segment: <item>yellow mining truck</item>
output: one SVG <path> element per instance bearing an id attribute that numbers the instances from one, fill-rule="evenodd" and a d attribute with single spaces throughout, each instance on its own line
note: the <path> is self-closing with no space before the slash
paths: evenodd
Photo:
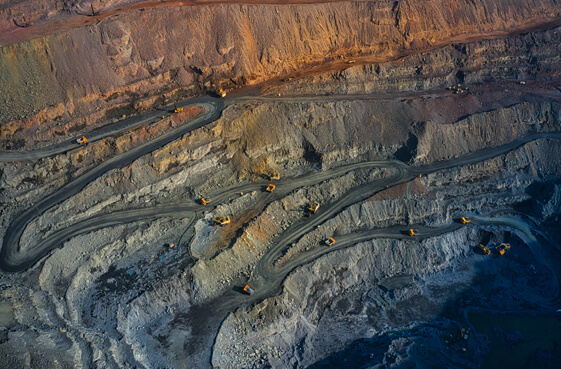
<path id="1" fill-rule="evenodd" d="M 84 136 L 83 136 L 79 138 L 75 141 L 79 144 L 86 144 L 88 141 L 86 137 Z"/>
<path id="2" fill-rule="evenodd" d="M 256 291 L 248 285 L 246 285 L 243 289 L 243 290 L 246 294 L 251 295 Z"/>
<path id="3" fill-rule="evenodd" d="M 511 245 L 507 243 L 503 243 L 498 246 L 495 247 L 494 251 L 499 255 L 504 255 L 506 251 L 507 249 L 508 251 L 511 247 Z"/>
<path id="4" fill-rule="evenodd" d="M 326 240 L 325 239 L 325 243 L 327 246 L 331 246 L 335 244 L 336 242 L 336 240 L 332 237 L 330 238 Z"/>

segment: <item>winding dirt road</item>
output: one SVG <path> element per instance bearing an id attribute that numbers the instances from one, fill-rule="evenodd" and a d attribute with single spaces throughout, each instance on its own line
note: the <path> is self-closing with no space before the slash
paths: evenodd
<path id="1" fill-rule="evenodd" d="M 314 217 L 296 222 L 275 239 L 271 248 L 266 251 L 255 267 L 251 284 L 257 287 L 257 292 L 251 296 L 242 295 L 230 286 L 226 287 L 221 296 L 194 307 L 188 312 L 193 322 L 193 337 L 197 337 L 190 345 L 191 356 L 209 362 L 216 333 L 227 314 L 240 306 L 258 302 L 279 292 L 286 277 L 297 268 L 331 252 L 374 239 L 411 239 L 406 232 L 412 226 L 420 231 L 414 239 L 418 241 L 458 230 L 462 225 L 453 222 L 434 229 L 420 225 L 397 226 L 354 233 L 338 237 L 334 247 L 320 245 L 308 251 L 298 253 L 282 263 L 276 263 L 289 247 L 317 227 L 352 206 L 387 188 L 410 181 L 419 176 L 480 162 L 505 154 L 535 140 L 550 139 L 561 140 L 561 132 L 533 133 L 505 145 L 489 148 L 460 157 L 417 167 L 410 166 L 398 161 L 376 161 L 353 164 L 294 178 L 285 178 L 278 182 L 276 191 L 266 198 L 266 203 L 271 203 L 302 187 L 309 186 L 359 170 L 386 169 L 389 176 L 351 188 L 335 202 L 322 206 Z M 356 95 L 292 97 L 276 97 L 256 96 L 271 86 L 278 85 L 282 81 L 280 77 L 240 90 L 226 100 L 205 97 L 185 101 L 180 106 L 203 106 L 205 113 L 149 142 L 108 160 L 61 188 L 21 214 L 9 224 L 0 251 L 0 269 L 7 272 L 23 272 L 34 265 L 70 238 L 107 227 L 167 217 L 183 219 L 193 217 L 198 211 L 211 209 L 236 197 L 241 192 L 261 191 L 264 183 L 245 183 L 222 189 L 212 194 L 212 207 L 203 207 L 194 201 L 190 204 L 172 204 L 132 209 L 97 215 L 55 232 L 25 250 L 21 249 L 20 239 L 28 224 L 41 214 L 80 192 L 87 184 L 111 170 L 125 167 L 138 158 L 162 147 L 187 133 L 217 120 L 226 106 L 252 100 L 294 102 L 306 102 L 328 100 L 386 99 L 391 96 Z M 194 6 L 214 4 L 257 4 L 250 1 L 226 0 L 185 0 L 164 2 L 144 1 L 124 7 L 104 11 L 94 16 L 75 15 L 53 21 L 44 20 L 29 28 L 12 28 L 0 34 L 0 45 L 8 45 L 58 32 L 93 24 L 120 13 L 152 7 L 169 6 Z M 383 62 L 434 50 L 451 44 L 504 37 L 561 26 L 561 17 L 544 19 L 527 19 L 523 25 L 511 29 L 478 34 L 458 35 L 437 42 L 427 48 L 401 51 L 391 54 L 353 57 L 357 65 Z M 536 300 L 545 306 L 557 306 L 561 300 L 559 286 L 561 275 L 558 267 L 550 265 L 530 226 L 516 217 L 492 217 L 470 216 L 473 226 L 493 225 L 518 231 L 535 255 L 553 272 L 552 289 L 547 297 L 530 290 L 524 292 L 536 296 Z M 91 142 L 138 126 L 155 122 L 163 115 L 168 116 L 170 112 L 155 111 L 127 119 L 91 132 L 87 137 Z M 29 152 L 0 152 L 0 162 L 34 160 L 67 152 L 79 146 L 73 141 L 68 141 Z M 328 61 L 318 66 L 311 66 L 292 74 L 297 79 L 332 71 L 339 71 L 350 67 L 349 59 Z M 316 0 L 259 0 L 258 4 L 283 5 L 294 4 L 314 4 Z M 445 91 L 423 91 L 398 95 L 403 96 L 442 96 Z"/>
<path id="2" fill-rule="evenodd" d="M 55 233 L 29 250 L 20 250 L 19 241 L 26 227 L 32 220 L 52 207 L 76 194 L 89 183 L 110 170 L 126 166 L 136 159 L 159 148 L 189 132 L 214 121 L 220 116 L 224 106 L 223 101 L 209 98 L 204 102 L 197 102 L 207 110 L 205 114 L 187 124 L 182 125 L 151 141 L 106 161 L 63 187 L 18 216 L 7 229 L 0 254 L 0 268 L 6 271 L 17 272 L 27 269 L 67 239 L 85 233 L 104 227 L 166 216 L 175 216 L 186 217 L 201 209 L 199 205 L 187 206 L 174 206 L 134 209 L 96 216 Z M 277 240 L 275 246 L 266 253 L 257 266 L 258 274 L 267 279 L 277 279 L 279 271 L 274 271 L 272 266 L 289 244 L 295 243 L 308 232 L 336 215 L 349 206 L 362 201 L 384 189 L 411 180 L 419 175 L 484 161 L 511 151 L 529 142 L 540 139 L 561 139 L 561 132 L 531 134 L 505 145 L 483 150 L 461 157 L 435 163 L 420 167 L 412 167 L 398 161 L 381 161 L 358 163 L 300 177 L 279 181 L 278 188 L 268 201 L 270 202 L 282 197 L 300 187 L 316 184 L 329 179 L 337 177 L 354 170 L 380 168 L 386 168 L 392 175 L 375 182 L 363 184 L 350 190 L 335 203 L 322 207 L 311 220 L 294 224 Z M 260 190 L 264 184 L 248 183 L 230 187 L 214 194 L 214 207 L 239 193 Z M 150 115 L 137 118 L 139 122 L 155 118 Z M 50 155 L 51 150 L 48 148 L 41 152 L 37 150 L 36 154 Z M 297 266 L 297 259 L 289 264 L 290 271 Z M 356 243 L 363 239 L 364 234 L 356 235 Z M 302 256 L 302 262 L 306 260 L 309 256 Z M 436 230 L 424 235 L 429 237 Z M 338 248 L 345 243 L 340 242 Z"/>
<path id="3" fill-rule="evenodd" d="M 120 133 L 134 128 L 150 124 L 170 116 L 174 109 L 170 107 L 163 109 L 159 109 L 146 113 L 133 116 L 115 123 L 104 126 L 87 133 L 87 138 L 89 142 L 94 142 Z M 83 135 L 79 135 L 72 139 L 38 149 L 26 151 L 0 151 L 0 162 L 9 162 L 29 160 L 36 160 L 64 153 L 81 146 L 75 140 Z M 222 105 L 222 101 L 209 97 L 202 97 L 189 100 L 188 103 L 177 104 L 177 107 L 182 107 L 187 108 L 191 106 L 200 106 L 206 109 L 206 113 L 211 110 L 207 108 L 212 104 Z M 198 120 L 185 127 L 178 127 L 172 135 L 180 136 L 197 128 Z"/>
<path id="4" fill-rule="evenodd" d="M 402 162 L 389 160 L 358 163 L 293 178 L 286 178 L 278 182 L 276 191 L 265 199 L 268 204 L 279 199 L 301 187 L 313 185 L 358 170 L 385 169 L 388 175 L 380 179 L 354 187 L 333 203 L 322 206 L 313 218 L 297 222 L 275 239 L 273 245 L 257 263 L 251 283 L 258 288 L 252 297 L 241 295 L 233 289 L 234 285 L 225 289 L 220 297 L 206 302 L 200 307 L 194 306 L 188 314 L 197 322 L 193 326 L 193 336 L 198 338 L 191 345 L 192 356 L 204 362 L 210 359 L 214 337 L 225 316 L 240 306 L 253 303 L 276 294 L 281 290 L 283 281 L 293 270 L 330 252 L 373 239 L 410 239 L 406 232 L 411 225 L 371 230 L 337 237 L 337 244 L 330 248 L 321 244 L 309 251 L 298 253 L 284 263 L 275 263 L 291 244 L 295 243 L 306 234 L 352 205 L 363 201 L 378 192 L 395 185 L 409 181 L 418 176 L 487 160 L 507 153 L 535 140 L 548 139 L 561 140 L 561 132 L 532 133 L 505 145 L 486 149 L 461 157 L 417 167 L 407 165 Z M 221 114 L 225 106 L 246 99 L 241 97 L 229 100 L 206 98 L 183 102 L 182 106 L 198 104 L 205 108 L 205 113 L 151 141 L 106 161 L 63 187 L 17 217 L 9 226 L 5 235 L 0 253 L 0 269 L 10 272 L 21 272 L 32 266 L 70 238 L 106 227 L 166 217 L 181 218 L 192 217 L 204 208 L 193 200 L 192 205 L 177 204 L 125 210 L 95 216 L 55 232 L 28 249 L 21 250 L 19 244 L 21 236 L 27 226 L 35 217 L 79 192 L 90 182 L 112 169 L 124 167 L 136 159 L 159 148 L 193 130 L 215 121 Z M 548 265 L 546 258 L 527 224 L 514 217 L 489 218 L 473 217 L 473 224 L 484 225 L 492 224 L 516 230 L 523 235 L 535 254 Z M 219 190 L 213 194 L 213 207 L 235 198 L 241 192 L 262 191 L 264 183 L 244 183 Z M 416 240 L 433 237 L 457 230 L 461 225 L 453 223 L 436 228 L 413 226 L 420 230 Z M 151 113 L 131 120 L 117 127 L 107 128 L 109 132 L 118 132 L 136 124 L 142 124 L 156 117 Z M 558 285 L 550 297 L 536 295 L 537 300 L 547 306 L 552 306 L 560 301 Z M 557 268 L 549 266 L 555 277 L 554 284 L 561 280 Z M 52 155 L 52 148 L 46 148 L 33 155 Z M 302 102 L 300 98 L 282 98 L 286 101 Z M 56 149 L 68 149 L 69 146 L 60 146 Z"/>

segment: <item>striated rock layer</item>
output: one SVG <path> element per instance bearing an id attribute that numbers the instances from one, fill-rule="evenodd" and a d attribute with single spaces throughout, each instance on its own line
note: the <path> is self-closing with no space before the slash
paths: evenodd
<path id="1" fill-rule="evenodd" d="M 81 191 L 34 216 L 23 232 L 17 249 L 26 253 L 45 238 L 122 211 L 154 211 L 155 216 L 66 236 L 60 246 L 27 271 L 0 274 L 0 368 L 163 368 L 480 367 L 487 364 L 493 339 L 506 341 L 532 363 L 554 364 L 559 349 L 519 350 L 520 337 L 532 337 L 528 330 L 510 331 L 507 324 L 490 333 L 478 328 L 470 313 L 503 313 L 491 318 L 496 327 L 505 313 L 523 317 L 531 327 L 538 314 L 551 328 L 560 325 L 553 315 L 560 303 L 561 182 L 560 3 L 554 0 L 514 1 L 372 1 L 298 5 L 224 4 L 193 6 L 117 0 L 95 3 L 102 14 L 85 18 L 89 2 L 42 2 L 34 8 L 29 0 L 0 5 L 0 133 L 4 149 L 25 151 L 69 139 L 139 112 L 156 109 L 172 116 L 50 157 L 32 161 L 0 162 L 0 236 L 17 216 L 89 170 L 191 121 L 202 112 L 195 107 L 170 115 L 173 103 L 223 87 L 229 91 L 219 118 L 90 181 Z M 447 167 L 441 162 L 480 154 L 530 136 L 535 138 L 478 161 Z M 475 246 L 483 243 L 491 248 L 505 241 L 513 246 L 506 255 L 482 255 Z M 17 29 L 9 20 L 24 13 L 35 26 Z M 471 329 L 469 341 L 449 342 L 463 326 Z M 215 227 L 212 218 L 231 216 L 231 224 Z M 313 200 L 322 204 L 315 215 L 305 211 Z M 246 282 L 256 289 L 253 297 L 241 293 Z M 263 190 L 272 180 L 278 186 L 272 194 Z M 457 221 L 463 214 L 473 221 L 465 226 Z M 214 201 L 204 207 L 198 202 L 207 195 Z M 338 241 L 330 248 L 324 242 L 331 236 Z M 407 236 L 414 227 L 419 237 Z"/>
<path id="2" fill-rule="evenodd" d="M 342 57 L 370 56 L 378 62 L 394 58 L 405 53 L 418 53 L 424 49 L 481 38 L 494 37 L 558 21 L 561 11 L 555 0 L 513 1 L 396 1 L 350 2 L 297 6 L 218 5 L 205 7 L 171 6 L 130 11 L 104 19 L 95 25 L 61 31 L 45 30 L 45 37 L 35 37 L 13 45 L 8 38 L 0 50 L 0 95 L 5 108 L 0 111 L 0 122 L 5 123 L 16 120 L 18 126 L 63 123 L 76 118 L 90 116 L 89 123 L 105 119 L 96 110 L 105 111 L 116 106 L 126 106 L 126 114 L 139 109 L 138 100 L 180 88 L 191 94 L 214 89 L 213 84 L 233 88 L 264 81 L 275 76 L 281 76 Z M 3 130 L 2 137 L 10 139 L 15 132 Z"/>

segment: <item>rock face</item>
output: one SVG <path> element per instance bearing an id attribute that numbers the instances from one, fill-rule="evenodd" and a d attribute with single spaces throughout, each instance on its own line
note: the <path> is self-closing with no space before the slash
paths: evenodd
<path id="1" fill-rule="evenodd" d="M 87 18 L 90 3 L 74 2 L 14 2 L 0 7 L 0 104 L 0 138 L 8 151 L 23 151 L 47 147 L 140 112 L 161 111 L 164 118 L 39 160 L 0 162 L 0 234 L 7 240 L 8 227 L 23 212 L 98 167 L 195 120 L 205 109 L 196 107 L 173 113 L 172 103 L 223 89 L 229 90 L 217 119 L 93 179 L 78 193 L 36 213 L 24 229 L 17 248 L 22 254 L 61 234 L 60 246 L 27 271 L 0 274 L 0 368 L 28 367 L 141 368 L 428 367 L 481 367 L 490 346 L 487 336 L 475 330 L 467 314 L 472 311 L 551 316 L 561 301 L 559 261 L 561 184 L 560 11 L 557 1 L 430 1 L 406 0 L 280 5 L 145 3 L 134 1 L 93 2 L 101 14 Z M 539 364 L 556 353 L 542 346 L 526 358 Z M 516 344 L 527 335 L 522 326 L 514 336 L 496 335 Z M 507 241 L 512 247 L 504 256 L 498 255 L 493 247 Z M 15 28 L 24 13 L 34 26 Z M 215 218 L 230 216 L 231 223 L 217 227 Z M 469 340 L 459 339 L 460 328 L 470 329 Z M 306 209 L 315 201 L 322 205 L 314 215 Z M 480 255 L 478 245 L 486 245 L 494 255 Z M 256 291 L 250 296 L 242 291 L 247 283 Z M 271 194 L 263 190 L 271 182 L 278 186 Z M 457 221 L 462 215 L 472 220 L 465 226 Z M 199 205 L 202 197 L 211 197 L 210 205 Z M 331 237 L 337 240 L 332 247 L 324 243 Z"/>
<path id="2" fill-rule="evenodd" d="M 136 111 L 138 102 L 149 95 L 153 96 L 179 88 L 191 94 L 208 91 L 213 83 L 228 88 L 242 87 L 340 58 L 364 57 L 377 62 L 383 62 L 410 53 L 417 53 L 451 43 L 459 43 L 473 39 L 494 37 L 557 20 L 559 8 L 554 0 L 516 1 L 454 1 L 424 1 L 338 3 L 294 7 L 274 6 L 220 5 L 209 7 L 172 6 L 126 12 L 84 28 L 75 28 L 13 45 L 8 36 L 0 53 L 0 92 L 5 108 L 0 113 L 0 123 L 14 122 L 12 129 L 3 128 L 2 136 L 5 141 L 29 140 L 30 133 L 19 138 L 16 131 L 23 125 L 47 125 L 71 122 L 74 127 L 81 118 L 96 121 L 104 120 L 105 116 L 95 116 L 95 110 L 108 111 L 117 107 L 127 107 L 128 112 Z M 25 10 L 18 8 L 26 5 L 18 3 L 5 10 L 7 18 Z M 423 63 L 415 73 L 427 73 L 431 64 Z M 465 65 L 483 63 L 480 47 L 480 56 Z M 118 3 L 104 4 L 109 9 L 117 7 Z M 4 29 L 16 27 L 5 22 Z M 48 34 L 54 30 L 47 28 L 42 31 Z M 47 10 L 38 6 L 38 13 Z"/>

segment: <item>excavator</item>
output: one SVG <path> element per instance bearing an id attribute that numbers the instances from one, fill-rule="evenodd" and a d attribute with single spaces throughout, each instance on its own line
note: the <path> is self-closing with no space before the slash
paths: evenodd
<path id="1" fill-rule="evenodd" d="M 274 174 L 270 175 L 270 180 L 280 180 L 280 174 L 278 173 L 272 173 Z"/>
<path id="2" fill-rule="evenodd" d="M 475 251 L 476 251 L 483 254 L 484 255 L 489 255 L 491 252 L 488 248 L 481 244 L 479 244 L 479 245 L 475 247 Z"/>
<path id="3" fill-rule="evenodd" d="M 216 91 L 216 95 L 217 95 L 222 98 L 226 97 L 226 93 L 222 88 L 218 88 Z"/>
<path id="4" fill-rule="evenodd" d="M 215 225 L 220 225 L 222 226 L 230 223 L 231 221 L 229 216 L 225 216 L 221 217 L 217 218 L 219 219 L 213 218 L 212 219 L 215 223 Z"/>
<path id="5" fill-rule="evenodd" d="M 502 255 L 504 255 L 507 249 L 508 251 L 511 247 L 511 245 L 507 243 L 503 243 L 498 246 L 496 246 L 494 250 L 497 254 Z"/>
<path id="6" fill-rule="evenodd" d="M 465 218 L 466 217 L 461 217 L 460 221 L 462 225 L 463 224 L 466 224 L 472 221 Z"/>
<path id="7" fill-rule="evenodd" d="M 318 202 L 312 202 L 307 209 L 309 211 L 312 213 L 315 213 L 318 209 L 320 205 Z"/>
<path id="8" fill-rule="evenodd" d="M 211 202 L 211 199 L 209 198 L 204 198 L 204 197 L 200 199 L 200 203 L 203 205 L 206 205 Z"/>
<path id="9" fill-rule="evenodd" d="M 86 144 L 88 141 L 86 137 L 84 136 L 83 136 L 79 138 L 75 141 L 79 144 Z"/>
<path id="10" fill-rule="evenodd" d="M 226 92 L 220 87 L 218 87 L 213 83 L 210 90 L 211 94 L 213 94 L 218 97 L 224 98 L 226 96 Z"/>
<path id="11" fill-rule="evenodd" d="M 265 190 L 265 191 L 269 192 L 273 192 L 275 190 L 276 186 L 273 184 L 269 184 Z"/>
<path id="12" fill-rule="evenodd" d="M 413 229 L 409 229 L 408 234 L 410 236 L 416 236 L 418 232 L 418 231 Z"/>

